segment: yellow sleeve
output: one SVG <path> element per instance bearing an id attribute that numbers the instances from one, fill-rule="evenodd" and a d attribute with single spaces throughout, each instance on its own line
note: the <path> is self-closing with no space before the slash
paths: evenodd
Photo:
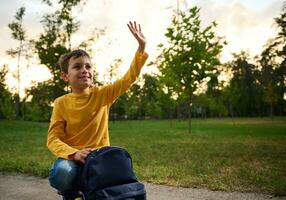
<path id="1" fill-rule="evenodd" d="M 62 116 L 58 100 L 57 98 L 54 103 L 54 106 L 50 122 L 48 133 L 47 142 L 47 146 L 50 151 L 56 156 L 61 158 L 68 159 L 68 156 L 78 151 L 78 149 L 73 148 L 63 142 L 65 135 L 65 130 L 66 122 Z"/>
<path id="2" fill-rule="evenodd" d="M 106 96 L 107 100 L 105 103 L 110 104 L 114 102 L 118 97 L 129 89 L 132 83 L 136 82 L 135 81 L 138 77 L 142 68 L 148 57 L 148 54 L 144 52 L 144 53 L 137 51 L 128 71 L 127 72 L 122 78 L 116 81 L 112 84 L 106 86 L 102 88 L 102 92 L 107 95 L 103 95 Z"/>

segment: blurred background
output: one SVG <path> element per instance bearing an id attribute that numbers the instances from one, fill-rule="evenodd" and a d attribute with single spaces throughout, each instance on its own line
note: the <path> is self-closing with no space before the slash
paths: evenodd
<path id="1" fill-rule="evenodd" d="M 285 101 L 286 97 L 285 90 L 286 77 L 285 72 L 285 2 L 278 0 L 249 1 L 243 0 L 208 0 L 202 1 L 188 0 L 140 1 L 124 0 L 120 1 L 108 0 L 95 1 L 87 0 L 12 0 L 8 1 L 1 0 L 0 46 L 0 119 L 19 119 L 37 121 L 49 121 L 54 99 L 70 91 L 61 78 L 57 62 L 60 55 L 73 49 L 82 48 L 90 53 L 96 75 L 94 80 L 98 85 L 111 83 L 122 76 L 127 70 L 137 48 L 137 44 L 126 25 L 129 21 L 136 21 L 141 24 L 143 32 L 147 40 L 148 65 L 143 68 L 140 78 L 127 93 L 120 97 L 113 106 L 110 115 L 111 119 L 155 119 L 178 118 L 238 117 L 282 116 L 286 114 Z"/>

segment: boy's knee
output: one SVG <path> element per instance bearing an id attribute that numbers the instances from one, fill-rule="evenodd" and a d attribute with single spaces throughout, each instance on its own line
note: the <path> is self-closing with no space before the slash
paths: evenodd
<path id="1" fill-rule="evenodd" d="M 73 161 L 66 160 L 62 159 L 58 159 L 54 164 L 51 170 L 49 178 L 50 185 L 58 190 L 63 191 L 72 189 L 74 181 L 75 181 L 77 174 L 77 167 L 75 162 Z"/>

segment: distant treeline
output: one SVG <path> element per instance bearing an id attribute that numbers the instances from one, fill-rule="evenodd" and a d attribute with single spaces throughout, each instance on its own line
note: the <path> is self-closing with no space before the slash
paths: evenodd
<path id="1" fill-rule="evenodd" d="M 210 117 L 234 117 L 281 116 L 286 114 L 286 8 L 284 4 L 281 14 L 275 20 L 278 32 L 276 37 L 270 38 L 259 56 L 251 57 L 244 51 L 238 54 L 234 54 L 231 62 L 221 63 L 219 59 L 222 49 L 227 42 L 216 36 L 213 30 L 216 26 L 215 21 L 203 30 L 200 24 L 199 9 L 194 7 L 185 12 L 179 12 L 174 15 L 172 22 L 165 35 L 168 40 L 168 45 L 158 44 L 162 54 L 148 64 L 158 66 L 159 74 L 145 74 L 123 95 L 115 102 L 110 111 L 110 119 L 161 119 L 176 118 L 181 119 L 193 117 L 205 118 Z M 52 107 L 54 99 L 69 92 L 65 82 L 60 78 L 60 69 L 57 62 L 61 54 L 76 48 L 83 48 L 92 55 L 91 45 L 105 35 L 105 30 L 96 29 L 95 33 L 91 38 L 77 46 L 72 46 L 70 38 L 79 28 L 80 23 L 72 15 L 71 9 L 81 6 L 81 0 L 73 1 L 61 0 L 59 10 L 52 14 L 44 15 L 42 19 L 43 31 L 37 39 L 28 40 L 22 24 L 22 20 L 25 13 L 25 8 L 21 8 L 16 12 L 15 20 L 9 25 L 13 38 L 20 41 L 20 46 L 7 52 L 15 57 L 26 59 L 34 55 L 51 71 L 52 79 L 37 83 L 27 90 L 25 98 L 20 99 L 18 94 L 12 94 L 4 83 L 8 70 L 8 66 L 4 64 L 0 70 L 0 119 L 20 119 L 38 121 L 48 121 L 51 115 Z M 109 70 L 104 85 L 114 80 L 117 68 L 121 62 L 121 59 L 115 59 Z M 97 73 L 93 81 L 98 85 L 97 78 Z M 20 85 L 20 74 L 16 74 Z M 51 5 L 51 1 L 42 1 Z"/>

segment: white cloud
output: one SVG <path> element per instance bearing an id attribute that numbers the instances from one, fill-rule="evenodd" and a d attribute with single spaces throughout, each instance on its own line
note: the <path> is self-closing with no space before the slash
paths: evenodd
<path id="1" fill-rule="evenodd" d="M 273 18 L 278 16 L 281 11 L 282 6 L 282 2 L 278 0 L 274 1 L 261 1 L 254 4 L 252 0 L 251 3 L 245 1 L 231 0 L 233 1 L 214 0 L 210 4 L 206 0 L 201 2 L 201 16 L 204 23 L 208 24 L 212 21 L 216 21 L 218 23 L 217 32 L 220 36 L 225 36 L 228 43 L 224 50 L 223 55 L 224 61 L 231 59 L 231 53 L 243 50 L 249 51 L 249 53 L 253 56 L 260 53 L 261 49 L 268 39 L 274 37 L 276 33 L 275 27 L 273 26 L 274 22 Z M 262 6 L 258 3 L 262 3 Z"/>

